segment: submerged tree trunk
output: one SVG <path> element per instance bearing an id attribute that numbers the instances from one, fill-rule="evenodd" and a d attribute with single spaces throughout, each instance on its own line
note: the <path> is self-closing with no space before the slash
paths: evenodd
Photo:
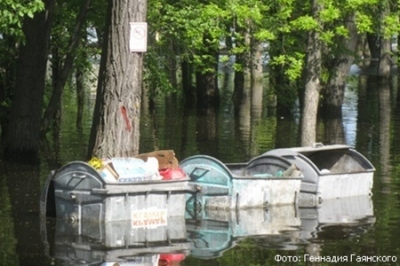
<path id="1" fill-rule="evenodd" d="M 183 60 L 181 64 L 182 74 L 182 85 L 185 103 L 185 105 L 191 105 L 195 100 L 196 96 L 196 92 L 193 83 L 193 68 L 191 64 L 187 60 Z"/>
<path id="2" fill-rule="evenodd" d="M 321 53 L 322 47 L 318 30 L 314 30 L 309 33 L 307 44 L 307 59 L 305 69 L 306 69 L 305 74 L 306 81 L 305 86 L 304 103 L 301 120 L 301 146 L 312 146 L 316 141 L 316 131 L 318 107 L 321 87 L 320 83 L 322 51 Z M 318 18 L 321 7 L 318 0 L 312 0 L 312 12 L 314 18 Z"/>
<path id="3" fill-rule="evenodd" d="M 355 22 L 355 14 L 347 17 L 346 21 L 346 27 L 349 32 L 349 37 L 342 41 L 340 41 L 348 52 L 340 54 L 329 67 L 332 71 L 331 73 L 325 89 L 324 106 L 325 115 L 332 117 L 342 117 L 342 106 L 344 99 L 344 95 L 346 83 L 346 78 L 349 76 L 350 68 L 354 60 L 354 56 L 357 46 L 358 42 L 358 38 L 357 29 Z"/>
<path id="4" fill-rule="evenodd" d="M 101 158 L 110 157 L 124 157 L 137 155 L 139 151 L 139 141 L 140 127 L 139 129 L 142 85 L 143 57 L 143 53 L 130 52 L 129 48 L 130 22 L 144 22 L 146 18 L 147 1 L 143 0 L 134 1 L 130 0 L 109 0 L 105 37 L 103 47 L 103 51 L 100 65 L 99 80 L 97 91 L 97 97 L 95 107 L 88 152 L 88 157 L 96 156 Z"/>
<path id="5" fill-rule="evenodd" d="M 0 63 L 3 69 L 0 72 L 0 143 L 3 143 L 6 134 L 9 121 L 9 116 L 10 108 L 7 103 L 10 101 L 12 89 L 15 87 L 16 77 L 16 72 L 15 74 L 16 64 L 14 58 L 16 58 L 16 54 L 17 50 L 15 37 L 3 34 L 2 38 L 6 49 L 7 53 L 3 53 L 2 57 L 3 57 Z"/>
<path id="6" fill-rule="evenodd" d="M 234 89 L 233 93 L 232 98 L 234 105 L 238 108 L 245 97 L 250 97 L 249 92 L 251 85 L 251 55 L 250 51 L 248 52 L 243 52 L 235 55 L 236 57 L 236 64 L 240 65 L 242 69 L 235 71 L 234 82 Z M 250 46 L 250 28 L 243 28 L 238 30 L 243 37 L 239 40 L 236 40 L 236 47 L 246 47 Z"/>
<path id="7" fill-rule="evenodd" d="M 15 86 L 15 92 L 11 109 L 10 120 L 6 135 L 4 151 L 4 158 L 8 160 L 19 161 L 30 163 L 36 163 L 39 159 L 40 123 L 42 112 L 46 70 L 51 23 L 51 16 L 54 4 L 54 0 L 47 0 L 45 3 L 45 11 L 35 15 L 33 19 L 25 18 L 23 27 L 23 31 L 25 35 L 25 44 L 21 45 L 17 66 L 17 78 Z"/>
<path id="8" fill-rule="evenodd" d="M 261 43 L 258 43 L 253 46 L 251 74 L 252 79 L 251 92 L 252 118 L 261 117 L 262 109 L 261 111 L 262 106 L 263 96 L 263 64 L 262 59 L 263 51 L 263 47 Z"/>
<path id="9" fill-rule="evenodd" d="M 392 62 L 391 57 L 391 39 L 384 39 L 379 36 L 369 34 L 367 35 L 368 45 L 371 52 L 371 62 L 366 74 L 373 75 L 384 77 L 389 77 L 391 73 L 391 66 Z"/>
<path id="10" fill-rule="evenodd" d="M 219 94 L 217 82 L 217 71 L 213 72 L 209 72 L 205 73 L 197 72 L 196 75 L 196 92 L 197 106 L 198 108 L 209 107 L 218 107 L 220 99 L 219 98 Z"/>
<path id="11" fill-rule="evenodd" d="M 82 70 L 78 68 L 75 74 L 76 85 L 77 101 L 77 109 L 76 126 L 79 131 L 81 131 L 83 127 L 82 124 L 84 108 L 85 92 L 84 79 L 84 75 Z"/>

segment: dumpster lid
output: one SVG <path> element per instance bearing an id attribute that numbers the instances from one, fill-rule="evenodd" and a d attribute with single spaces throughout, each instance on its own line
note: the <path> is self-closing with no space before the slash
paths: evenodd
<path id="1" fill-rule="evenodd" d="M 263 154 L 272 154 L 280 156 L 285 155 L 297 155 L 298 153 L 303 154 L 313 153 L 315 152 L 333 150 L 349 150 L 353 148 L 353 147 L 348 145 L 342 144 L 336 144 L 328 145 L 324 146 L 324 145 L 320 143 L 316 143 L 312 146 L 298 147 L 284 148 L 280 148 L 269 151 Z"/>

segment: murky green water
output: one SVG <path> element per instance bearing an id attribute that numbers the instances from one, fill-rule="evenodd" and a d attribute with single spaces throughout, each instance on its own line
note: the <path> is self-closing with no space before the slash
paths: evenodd
<path id="1" fill-rule="evenodd" d="M 318 208 L 301 209 L 290 206 L 276 207 L 265 210 L 250 210 L 238 212 L 217 212 L 208 214 L 215 220 L 196 222 L 177 223 L 177 231 L 186 232 L 187 239 L 171 246 L 164 244 L 152 246 L 105 248 L 104 243 L 107 239 L 86 238 L 69 232 L 79 232 L 80 228 L 57 227 L 54 219 L 41 220 L 39 204 L 41 189 L 50 171 L 68 162 L 84 158 L 89 122 L 81 133 L 74 128 L 75 119 L 73 115 L 66 117 L 59 138 L 51 139 L 43 149 L 43 159 L 41 165 L 36 167 L 1 163 L 2 177 L 0 181 L 0 265 L 112 265 L 116 257 L 122 257 L 130 261 L 118 265 L 158 265 L 159 254 L 174 252 L 185 254 L 186 258 L 179 265 L 328 265 L 331 260 L 347 265 L 398 265 L 397 259 L 400 254 L 400 239 L 398 232 L 400 225 L 400 121 L 398 114 L 397 90 L 363 79 L 359 84 L 358 90 L 347 93 L 342 119 L 325 121 L 321 119 L 318 129 L 318 141 L 325 143 L 344 143 L 352 145 L 372 162 L 376 168 L 372 198 L 366 197 L 327 201 Z M 232 105 L 226 104 L 217 111 L 208 110 L 203 112 L 185 108 L 171 100 L 158 102 L 154 111 L 142 110 L 141 153 L 157 149 L 174 149 L 179 160 L 195 154 L 206 154 L 217 158 L 224 162 L 242 162 L 273 148 L 297 146 L 298 120 L 284 117 L 278 119 L 259 107 L 243 108 L 235 118 Z M 118 240 L 116 235 L 109 243 Z M 306 257 L 313 262 L 305 263 Z M 102 226 L 95 230 L 106 230 Z"/>

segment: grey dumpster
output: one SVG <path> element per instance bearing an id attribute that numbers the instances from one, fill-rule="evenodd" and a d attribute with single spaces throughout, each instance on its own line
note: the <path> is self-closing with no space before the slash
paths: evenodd
<path id="1" fill-rule="evenodd" d="M 195 155 L 187 158 L 180 162 L 180 166 L 190 178 L 192 184 L 196 186 L 197 192 L 188 199 L 187 210 L 192 211 L 198 207 L 210 209 L 229 209 L 263 207 L 278 205 L 291 205 L 296 204 L 301 184 L 302 174 L 294 168 L 288 161 L 281 157 L 266 155 L 256 157 L 245 163 L 231 163 L 225 164 L 219 160 L 213 157 L 205 155 Z"/>
<path id="2" fill-rule="evenodd" d="M 188 182 L 189 178 L 177 180 L 153 180 L 124 183 L 109 183 L 104 180 L 97 171 L 88 164 L 80 161 L 76 161 L 67 164 L 58 170 L 52 172 L 49 176 L 42 194 L 41 205 L 41 212 L 45 214 L 76 221 L 88 220 L 109 222 L 112 221 L 130 221 L 133 228 L 166 226 L 171 217 L 184 216 L 185 210 L 185 201 L 186 193 L 191 190 L 191 186 Z"/>
<path id="3" fill-rule="evenodd" d="M 305 200 L 307 195 L 315 195 L 319 200 L 361 195 L 370 195 L 373 185 L 373 176 L 375 169 L 369 160 L 350 146 L 346 145 L 326 145 L 318 144 L 312 147 L 301 147 L 276 149 L 266 152 L 265 154 L 280 156 L 297 165 L 304 175 L 301 186 L 301 195 Z"/>

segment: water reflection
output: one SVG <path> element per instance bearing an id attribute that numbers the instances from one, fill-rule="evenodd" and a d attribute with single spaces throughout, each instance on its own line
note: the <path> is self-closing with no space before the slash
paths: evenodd
<path id="1" fill-rule="evenodd" d="M 324 201 L 320 206 L 313 208 L 298 208 L 292 205 L 282 206 L 277 206 L 267 209 L 253 209 L 230 211 L 208 210 L 202 213 L 200 217 L 185 217 L 169 218 L 168 226 L 135 228 L 130 221 L 101 223 L 94 221 L 83 223 L 76 223 L 64 220 L 43 219 L 41 233 L 47 256 L 55 262 L 65 265 L 113 265 L 117 263 L 121 265 L 177 265 L 187 257 L 205 260 L 221 257 L 224 253 L 245 241 L 254 240 L 261 247 L 276 250 L 301 250 L 305 245 L 307 254 L 316 254 L 324 249 L 323 240 L 330 239 L 341 239 L 354 238 L 366 233 L 375 223 L 372 202 L 370 196 L 360 196 Z M 171 262 L 175 257 L 175 264 L 165 264 L 167 260 Z"/>
<path id="2" fill-rule="evenodd" d="M 59 263 L 63 265 L 157 265 L 165 263 L 165 260 L 183 260 L 186 256 L 192 244 L 187 240 L 186 235 L 184 219 L 180 217 L 171 218 L 169 225 L 165 227 L 151 228 L 138 228 L 132 227 L 131 221 L 108 222 L 104 223 L 95 221 L 83 223 L 75 223 L 70 221 L 59 219 L 47 219 L 46 225 L 42 227 L 42 237 L 46 247 L 46 255 Z"/>

